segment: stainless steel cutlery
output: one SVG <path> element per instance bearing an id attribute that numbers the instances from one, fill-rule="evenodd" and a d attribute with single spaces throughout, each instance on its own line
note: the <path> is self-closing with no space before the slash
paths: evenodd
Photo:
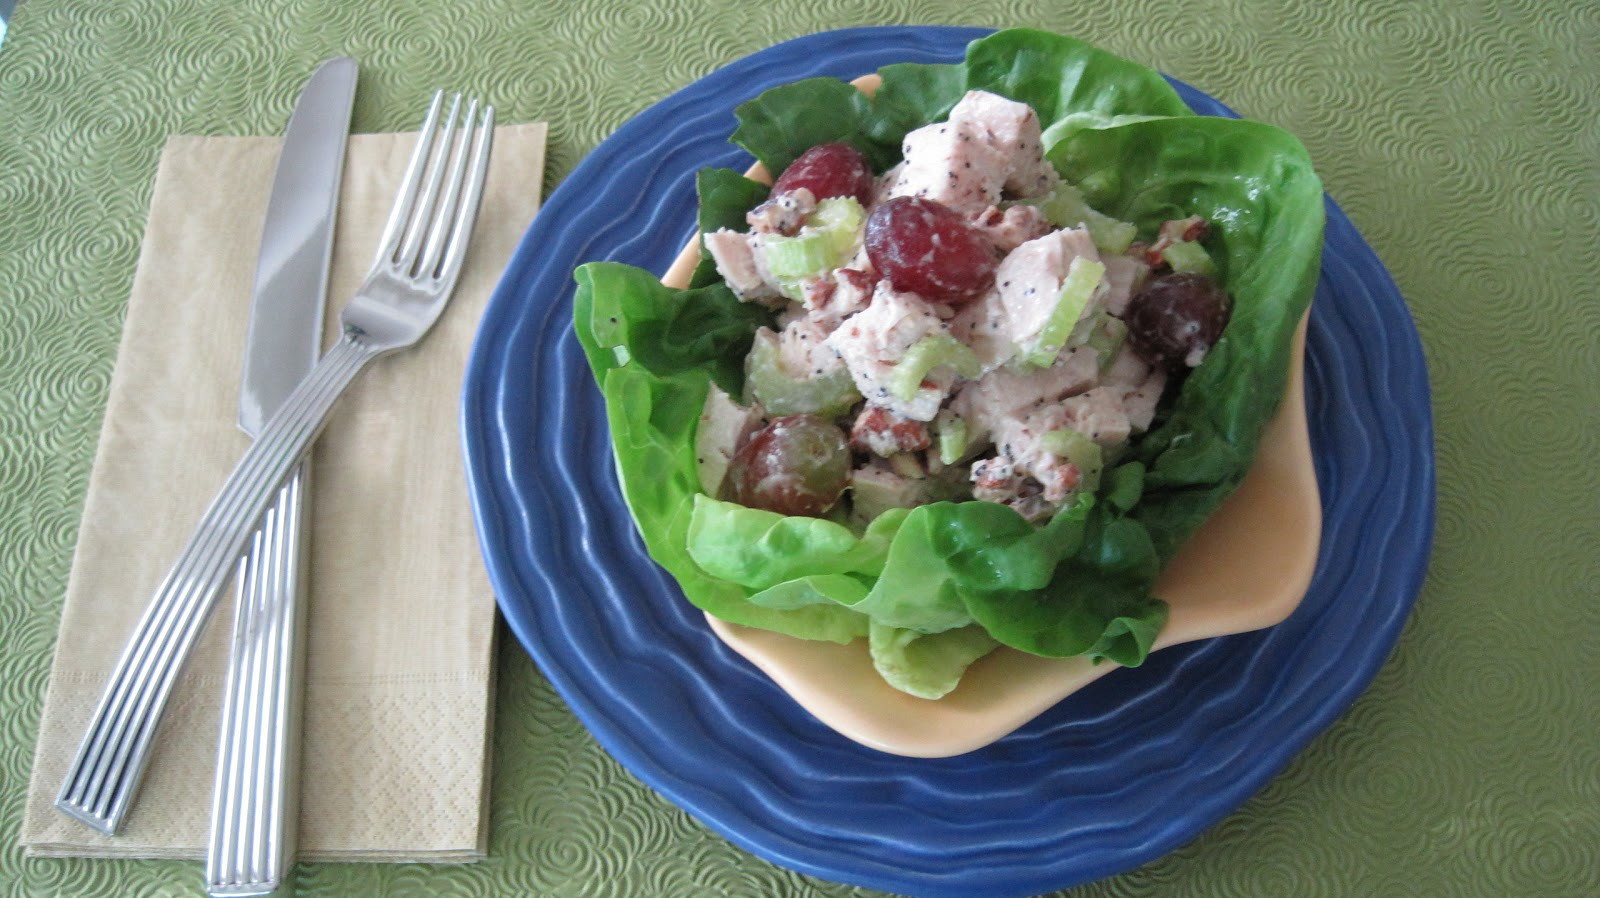
<path id="1" fill-rule="evenodd" d="M 157 726 L 176 680 L 223 587 L 341 394 L 372 359 L 416 344 L 438 319 L 455 287 L 483 193 L 494 127 L 494 108 L 439 93 L 431 103 L 369 274 L 340 314 L 341 336 L 274 410 L 265 407 L 255 441 L 228 477 L 144 614 L 119 661 L 57 797 L 58 808 L 101 832 L 115 833 L 126 815 L 144 770 Z M 250 674 L 264 686 L 278 682 L 276 660 Z M 282 579 L 287 568 L 256 567 L 252 576 Z M 271 518 L 280 529 L 289 529 L 293 510 Z"/>

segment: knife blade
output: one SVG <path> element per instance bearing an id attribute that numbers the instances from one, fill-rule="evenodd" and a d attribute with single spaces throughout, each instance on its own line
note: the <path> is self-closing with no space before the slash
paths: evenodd
<path id="1" fill-rule="evenodd" d="M 304 585 L 309 478 L 308 463 L 301 464 L 282 489 L 236 573 L 236 612 L 220 729 L 206 870 L 207 891 L 214 897 L 285 893 L 294 857 L 298 799 L 298 758 L 305 612 Z M 268 202 L 253 289 L 240 393 L 239 426 L 254 437 L 319 357 L 338 197 L 358 67 L 353 59 L 338 56 L 321 64 L 304 86 L 287 126 Z"/>
<path id="2" fill-rule="evenodd" d="M 239 426 L 253 437 L 319 357 L 335 214 L 358 67 L 353 58 L 339 57 L 323 62 L 306 83 L 287 126 L 266 213 L 254 286 L 241 388 Z"/>

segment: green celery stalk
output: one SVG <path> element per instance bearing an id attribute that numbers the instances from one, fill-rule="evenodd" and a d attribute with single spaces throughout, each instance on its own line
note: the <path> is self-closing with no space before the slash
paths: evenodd
<path id="1" fill-rule="evenodd" d="M 1065 277 L 1055 306 L 1032 349 L 1025 353 L 1025 361 L 1039 367 L 1049 367 L 1075 330 L 1078 321 L 1093 294 L 1103 281 L 1105 268 L 1103 263 L 1080 256 L 1073 260 Z"/>
<path id="2" fill-rule="evenodd" d="M 888 386 L 891 394 L 904 401 L 910 401 L 915 397 L 922 381 L 930 371 L 940 366 L 950 368 L 963 377 L 976 377 L 981 371 L 981 365 L 971 349 L 948 334 L 936 333 L 925 337 L 914 343 L 890 373 Z"/>

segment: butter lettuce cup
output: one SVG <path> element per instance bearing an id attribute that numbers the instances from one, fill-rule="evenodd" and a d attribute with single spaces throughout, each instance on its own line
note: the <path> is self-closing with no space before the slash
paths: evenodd
<path id="1" fill-rule="evenodd" d="M 759 332 L 777 326 L 782 307 L 741 300 L 699 242 L 666 277 L 616 263 L 588 263 L 577 270 L 574 329 L 604 398 L 621 489 L 645 546 L 722 637 L 825 723 L 864 744 L 903 755 L 959 754 L 997 739 L 1097 676 L 1179 642 L 1270 626 L 1289 614 L 1305 591 L 1317 553 L 1320 513 L 1300 386 L 1304 320 L 1317 277 L 1323 232 L 1323 190 L 1303 146 L 1289 133 L 1262 123 L 1193 114 L 1160 74 L 1062 35 L 1011 29 L 971 42 L 962 64 L 892 64 L 858 85 L 813 78 L 767 91 L 739 107 L 733 140 L 760 163 L 752 173 L 709 168 L 698 177 L 701 233 L 744 229 L 748 212 L 769 198 L 765 172 L 782 172 L 811 148 L 832 143 L 855 147 L 880 177 L 899 163 L 906 134 L 946 119 L 968 93 L 978 90 L 1028 105 L 1038 116 L 1045 160 L 1090 214 L 1130 226 L 1136 243 L 1154 245 L 1169 222 L 1197 217 L 1206 221 L 1205 263 L 1232 303 L 1226 327 L 1199 364 L 1171 376 L 1150 423 L 1058 510 L 1031 519 L 1007 504 L 964 497 L 884 510 L 871 518 L 787 515 L 726 500 L 703 483 L 703 423 L 709 395 L 746 396 L 748 363 Z"/>

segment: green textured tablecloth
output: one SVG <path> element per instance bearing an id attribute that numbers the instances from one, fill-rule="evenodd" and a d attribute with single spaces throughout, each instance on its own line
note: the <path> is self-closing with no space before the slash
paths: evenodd
<path id="1" fill-rule="evenodd" d="M 1539 0 L 1454 4 L 1330 2 L 1088 3 L 1035 0 L 802 0 L 765 6 L 726 0 L 504 0 L 468 3 L 415 0 L 22 0 L 0 51 L 0 686 L 0 888 L 20 895 L 199 895 L 201 867 L 194 863 L 24 859 L 15 842 L 60 607 L 158 154 L 167 134 L 273 134 L 287 117 L 291 89 L 321 57 L 349 52 L 363 63 L 354 123 L 357 131 L 403 130 L 434 85 L 462 86 L 491 97 L 505 121 L 551 122 L 547 190 L 628 117 L 718 66 L 793 35 L 865 24 L 1030 25 L 1074 34 L 1192 83 L 1247 115 L 1290 128 L 1306 142 L 1328 187 L 1392 272 L 1418 323 L 1430 367 L 1437 427 L 1438 525 L 1430 574 L 1393 656 L 1367 693 L 1260 794 L 1183 849 L 1073 895 L 1600 895 L 1600 289 L 1600 5 Z M 472 866 L 302 865 L 301 895 L 814 896 L 868 893 L 784 871 L 743 853 L 640 784 L 603 753 L 510 638 L 501 654 L 489 860 Z"/>

